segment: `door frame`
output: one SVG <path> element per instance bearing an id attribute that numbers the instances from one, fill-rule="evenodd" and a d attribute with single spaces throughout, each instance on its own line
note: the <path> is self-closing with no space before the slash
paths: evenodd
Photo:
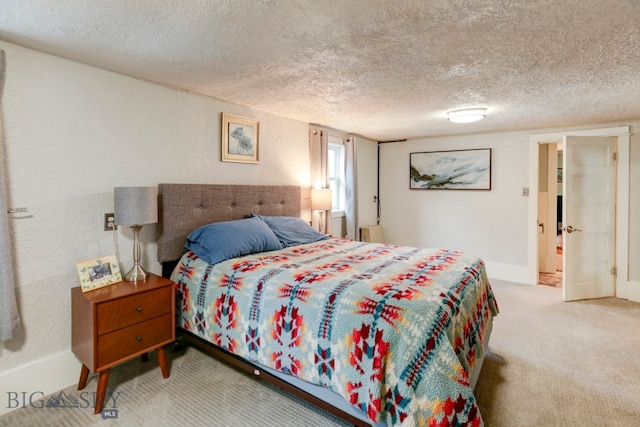
<path id="1" fill-rule="evenodd" d="M 540 261 L 540 251 L 545 249 L 540 246 L 540 238 L 538 241 L 538 271 L 543 270 L 548 273 L 556 271 L 557 263 L 557 188 L 557 174 L 558 162 L 558 151 L 557 144 L 544 144 L 548 146 L 545 151 L 547 166 L 547 199 L 547 206 L 544 216 L 540 218 L 540 213 L 538 210 L 538 221 L 542 220 L 546 234 L 545 236 L 547 245 L 546 268 L 541 268 Z M 540 209 L 540 194 L 545 192 L 538 186 L 537 198 L 538 197 L 537 205 Z M 546 161 L 539 159 L 540 164 Z M 538 144 L 539 148 L 543 144 Z M 540 231 L 537 236 L 540 237 Z"/>
<path id="2" fill-rule="evenodd" d="M 629 161 L 630 131 L 629 126 L 607 128 L 571 130 L 551 133 L 531 135 L 529 147 L 529 181 L 528 228 L 528 284 L 537 285 L 538 277 L 538 236 L 537 216 L 538 202 L 539 144 L 555 143 L 563 141 L 564 136 L 614 136 L 618 138 L 617 152 L 618 152 L 616 189 L 615 254 L 617 273 L 615 280 L 615 297 L 640 301 L 640 286 L 631 286 L 639 284 L 628 280 L 629 215 Z"/>

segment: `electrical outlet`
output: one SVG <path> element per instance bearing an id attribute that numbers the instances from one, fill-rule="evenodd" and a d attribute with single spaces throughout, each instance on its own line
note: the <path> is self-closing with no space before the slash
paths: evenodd
<path id="1" fill-rule="evenodd" d="M 113 231 L 117 229 L 117 225 L 115 223 L 115 214 L 113 213 L 105 213 L 104 216 L 104 231 Z"/>
<path id="2" fill-rule="evenodd" d="M 522 196 L 526 197 L 529 196 L 529 188 L 523 188 L 522 191 Z"/>

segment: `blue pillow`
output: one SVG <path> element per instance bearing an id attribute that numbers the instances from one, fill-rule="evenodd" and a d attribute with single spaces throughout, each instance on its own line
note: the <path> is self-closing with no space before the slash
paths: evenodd
<path id="1" fill-rule="evenodd" d="M 328 239 L 328 237 L 312 228 L 308 223 L 300 218 L 284 216 L 262 216 L 251 213 L 251 216 L 259 218 L 264 221 L 278 238 L 283 247 L 288 247 Z"/>
<path id="2" fill-rule="evenodd" d="M 215 264 L 225 260 L 253 253 L 282 249 L 282 246 L 273 231 L 259 218 L 247 218 L 247 219 L 219 222 L 206 225 L 192 231 L 187 237 L 185 248 L 193 252 L 202 259 L 211 264 Z"/>

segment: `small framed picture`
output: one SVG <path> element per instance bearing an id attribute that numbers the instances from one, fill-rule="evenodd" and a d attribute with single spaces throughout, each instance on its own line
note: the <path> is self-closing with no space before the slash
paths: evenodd
<path id="1" fill-rule="evenodd" d="M 81 283 L 82 292 L 87 292 L 102 287 L 117 283 L 122 281 L 122 275 L 115 255 L 111 255 L 103 257 L 77 262 L 77 269 Z"/>
<path id="2" fill-rule="evenodd" d="M 226 113 L 222 113 L 222 161 L 259 164 L 259 122 L 251 119 L 232 115 Z"/>

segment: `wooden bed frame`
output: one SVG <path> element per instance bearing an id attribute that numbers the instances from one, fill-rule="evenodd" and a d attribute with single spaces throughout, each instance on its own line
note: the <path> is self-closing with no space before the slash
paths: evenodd
<path id="1" fill-rule="evenodd" d="M 293 186 L 271 186 L 192 184 L 159 184 L 159 214 L 160 234 L 157 253 L 158 260 L 163 266 L 163 276 L 169 278 L 173 270 L 186 250 L 184 246 L 188 234 L 195 228 L 211 223 L 246 218 L 251 212 L 262 215 L 278 215 L 300 217 L 303 206 L 309 204 L 309 191 Z M 189 332 L 178 328 L 176 334 L 181 343 L 191 345 L 225 362 L 263 379 L 337 416 L 357 426 L 371 425 L 346 412 L 264 370 L 261 366 L 254 364 L 227 351 Z"/>

